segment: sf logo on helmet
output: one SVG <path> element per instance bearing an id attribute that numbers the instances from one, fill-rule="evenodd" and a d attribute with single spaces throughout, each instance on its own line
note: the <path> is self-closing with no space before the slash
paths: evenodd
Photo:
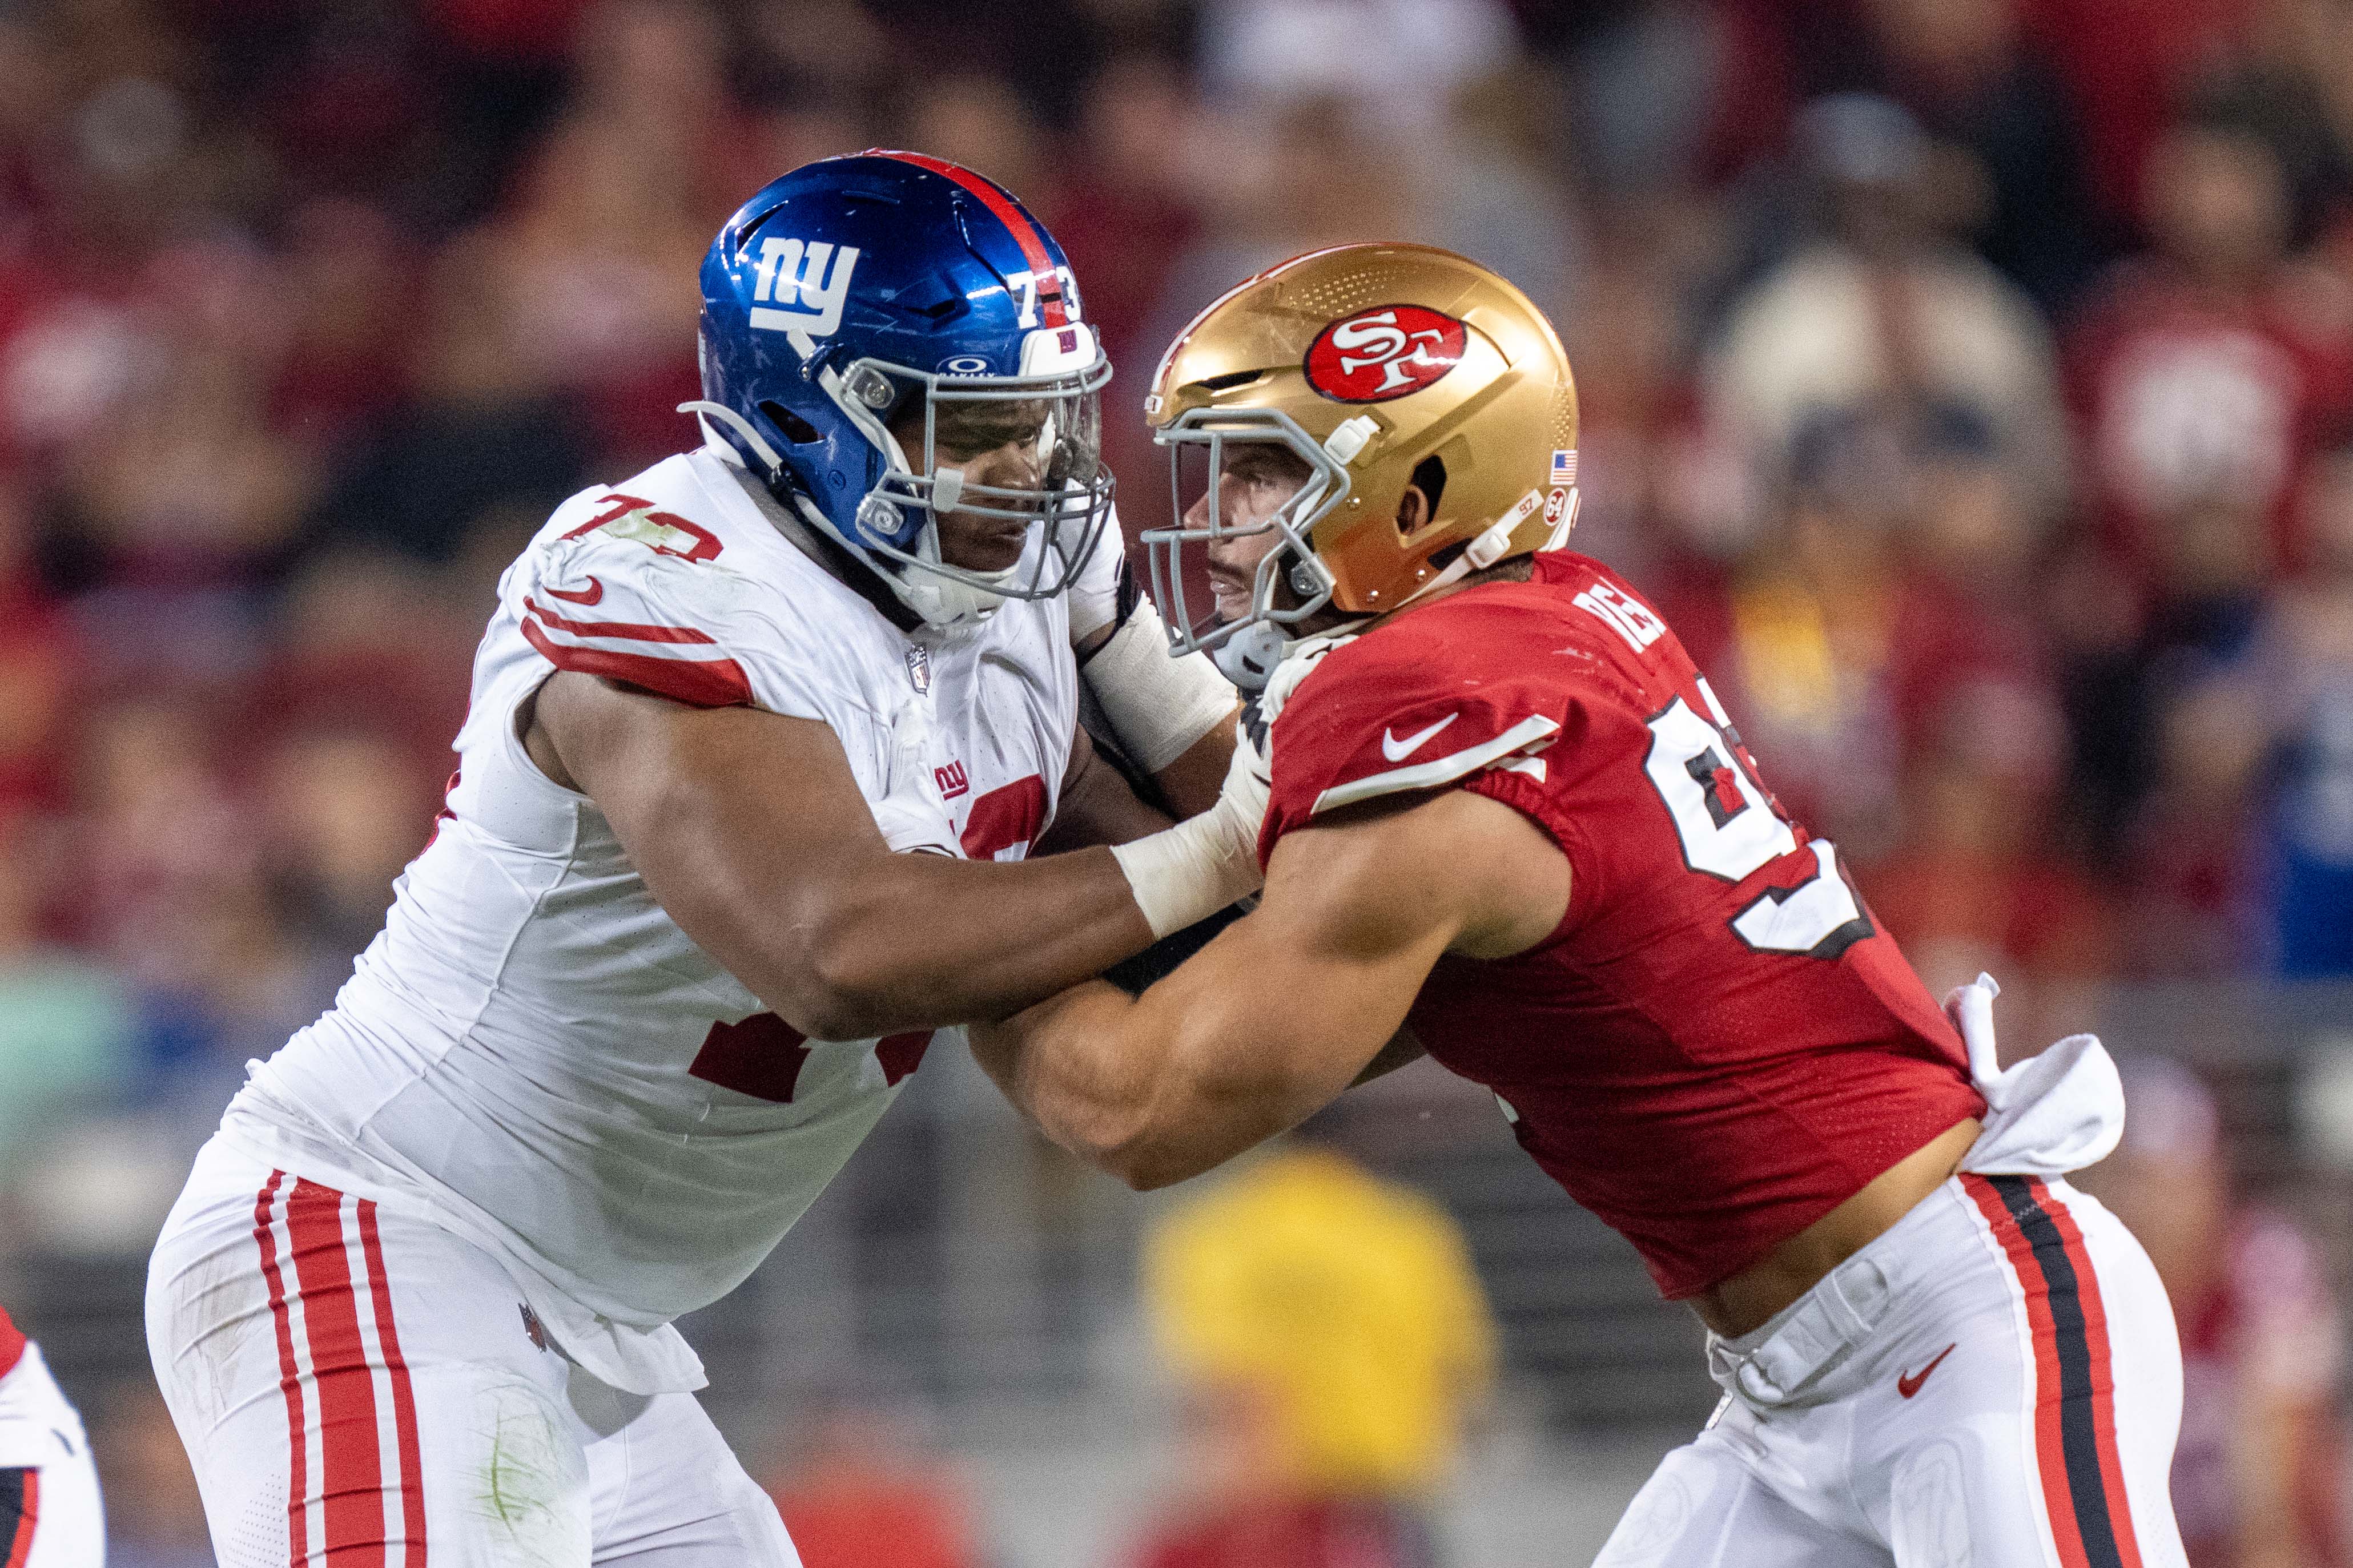
<path id="1" fill-rule="evenodd" d="M 1440 380 L 1458 363 L 1465 347 L 1466 331 L 1462 321 L 1415 304 L 1398 304 L 1355 314 L 1330 323 L 1309 348 L 1303 366 L 1307 382 L 1315 391 L 1336 401 L 1356 403 L 1385 401 L 1418 391 Z"/>

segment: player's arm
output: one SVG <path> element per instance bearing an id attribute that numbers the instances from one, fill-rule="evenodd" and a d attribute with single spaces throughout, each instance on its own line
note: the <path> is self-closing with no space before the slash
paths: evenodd
<path id="1" fill-rule="evenodd" d="M 1169 816 L 1140 798 L 1125 775 L 1100 752 L 1083 726 L 1075 730 L 1071 758 L 1058 796 L 1053 824 L 1032 849 L 1032 855 L 1057 854 L 1091 846 L 1128 843 L 1170 826 Z"/>
<path id="2" fill-rule="evenodd" d="M 1234 689 L 1203 653 L 1171 654 L 1166 626 L 1150 598 L 1143 594 L 1125 558 L 1124 532 L 1114 512 L 1069 596 L 1071 639 L 1081 674 L 1110 724 L 1121 752 L 1158 786 L 1163 797 L 1180 816 L 1203 813 L 1218 798 L 1233 754 L 1239 701 Z"/>
<path id="3" fill-rule="evenodd" d="M 1544 832 L 1512 808 L 1482 795 L 1454 790 L 1369 804 L 1282 838 L 1271 863 L 1261 904 L 1167 977 L 1134 998 L 1102 982 L 1080 986 L 971 1036 L 976 1058 L 1014 1102 L 1058 1142 L 1142 1190 L 1184 1180 L 1302 1121 L 1379 1065 L 1398 1065 L 1415 1048 L 1398 1040 L 1409 1008 L 1440 955 L 1451 952 L 1493 959 L 1527 949 L 1555 930 L 1567 907 L 1568 862 Z"/>
<path id="4" fill-rule="evenodd" d="M 743 707 L 698 709 L 583 673 L 559 670 L 539 690 L 525 742 L 550 776 L 594 799 L 662 908 L 691 936 L 796 1028 L 816 1038 L 850 1039 L 943 1026 L 1014 1011 L 1142 950 L 1155 939 L 1140 887 L 1104 847 L 1008 864 L 892 852 L 832 731 L 826 724 Z M 1213 890 L 1196 919 L 1247 889 Z"/>

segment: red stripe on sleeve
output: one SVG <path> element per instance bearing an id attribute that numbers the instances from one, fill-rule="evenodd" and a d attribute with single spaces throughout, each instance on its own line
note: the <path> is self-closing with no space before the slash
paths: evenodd
<path id="1" fill-rule="evenodd" d="M 28 1467 L 16 1472 L 21 1483 L 21 1492 L 16 1500 L 16 1514 L 8 1545 L 8 1553 L 0 1568 L 26 1568 L 34 1542 L 38 1510 L 39 1469 Z"/>
<path id="2" fill-rule="evenodd" d="M 14 1324 L 4 1306 L 0 1306 L 0 1376 L 4 1376 L 13 1369 L 21 1357 L 27 1342 L 26 1336 Z"/>
<path id="3" fill-rule="evenodd" d="M 287 1204 L 288 1229 L 305 1321 L 311 1379 L 319 1402 L 322 1458 L 324 1552 L 335 1568 L 385 1568 L 386 1537 L 383 1464 L 372 1368 L 362 1339 L 342 1215 L 343 1194 L 299 1179 Z"/>
<path id="4" fill-rule="evenodd" d="M 275 1170 L 255 1202 L 255 1228 L 278 1343 L 281 1386 L 287 1409 L 290 1457 L 288 1501 L 290 1563 L 306 1564 L 309 1559 L 307 1534 L 307 1435 L 300 1378 L 294 1356 L 290 1316 L 272 1224 L 272 1209 L 286 1173 Z"/>
<path id="5" fill-rule="evenodd" d="M 627 682 L 696 708 L 755 705 L 750 683 L 740 665 L 731 658 L 693 659 L 664 658 L 575 647 L 556 642 L 528 617 L 520 622 L 523 637 L 557 668 Z"/>
<path id="6" fill-rule="evenodd" d="M 2041 1178 L 2029 1178 L 2029 1188 L 2038 1204 L 2052 1218 L 2076 1273 L 2077 1291 L 2090 1352 L 2095 1444 L 2105 1492 L 2110 1500 L 2110 1522 L 2125 1568 L 2142 1568 L 2116 1433 L 2114 1383 L 2107 1321 L 2095 1268 L 2073 1215 Z"/>
<path id="7" fill-rule="evenodd" d="M 941 174 L 974 195 L 1008 229 L 1029 266 L 1044 310 L 1044 325 L 1060 327 L 1068 324 L 1068 315 L 1060 295 L 1061 283 L 1035 223 L 997 186 L 961 166 L 918 153 L 878 149 L 871 155 L 902 161 Z"/>
<path id="8" fill-rule="evenodd" d="M 2064 1463 L 2063 1436 L 2061 1427 L 2061 1377 L 2056 1351 L 2056 1331 L 2050 1310 L 2049 1287 L 2028 1239 L 1990 1183 L 1972 1173 L 1964 1173 L 1961 1181 L 2002 1246 L 2021 1289 L 2027 1307 L 2036 1377 L 2034 1425 L 2035 1458 L 2052 1531 L 2063 1568 L 2089 1568 Z"/>
<path id="9" fill-rule="evenodd" d="M 575 636 L 683 645 L 715 646 L 715 638 L 700 630 L 641 623 L 571 620 L 558 616 L 525 596 L 525 610 L 546 626 Z"/>
<path id="10" fill-rule="evenodd" d="M 395 1413 L 404 1538 L 406 1547 L 405 1568 L 427 1568 L 427 1537 L 419 1430 L 411 1379 L 397 1335 L 374 1202 L 362 1200 L 357 1206 L 364 1257 L 369 1279 L 375 1328 L 388 1373 Z"/>

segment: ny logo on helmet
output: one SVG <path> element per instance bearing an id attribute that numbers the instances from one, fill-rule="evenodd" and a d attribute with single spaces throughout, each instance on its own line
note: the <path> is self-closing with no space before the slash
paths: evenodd
<path id="1" fill-rule="evenodd" d="M 1463 323 L 1435 310 L 1408 303 L 1363 311 L 1329 324 L 1309 348 L 1303 367 L 1309 384 L 1326 397 L 1351 403 L 1384 401 L 1420 390 L 1444 376 L 1460 360 L 1467 340 Z"/>
<path id="2" fill-rule="evenodd" d="M 772 303 L 754 306 L 748 314 L 751 327 L 785 331 L 798 329 L 813 336 L 828 335 L 839 328 L 847 292 L 860 252 L 854 246 L 837 248 L 830 243 L 772 237 L 762 240 L 755 272 L 754 300 Z"/>

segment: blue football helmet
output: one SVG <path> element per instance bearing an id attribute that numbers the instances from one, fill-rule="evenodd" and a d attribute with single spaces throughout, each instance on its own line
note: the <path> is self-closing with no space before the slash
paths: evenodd
<path id="1" fill-rule="evenodd" d="M 1110 518 L 1113 482 L 1100 458 L 1100 394 L 1112 370 L 1082 311 L 1075 279 L 1060 247 L 1008 192 L 966 169 L 918 153 L 879 150 L 810 163 L 762 188 L 723 226 L 702 266 L 700 353 L 704 401 L 688 404 L 786 506 L 868 565 L 926 623 L 944 626 L 979 618 L 1008 598 L 1050 598 L 1074 580 Z M 942 558 L 938 517 L 951 511 L 1022 525 L 1022 553 L 1001 572 L 962 568 Z M 1026 456 L 1032 482 L 1018 485 L 967 479 L 965 462 L 1011 443 Z M 922 450 L 911 451 L 919 410 Z"/>

